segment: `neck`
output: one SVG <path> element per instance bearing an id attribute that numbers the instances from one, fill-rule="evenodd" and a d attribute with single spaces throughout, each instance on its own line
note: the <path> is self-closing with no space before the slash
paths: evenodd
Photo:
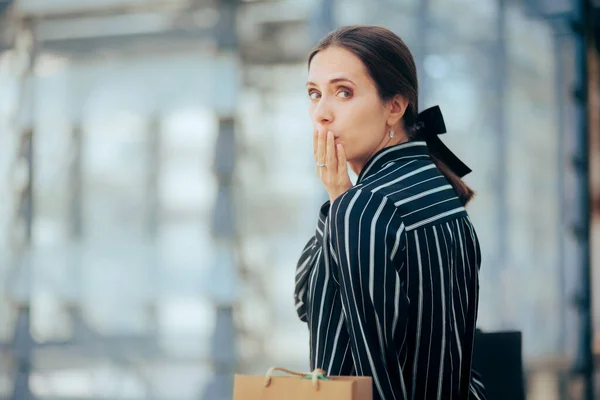
<path id="1" fill-rule="evenodd" d="M 378 146 L 372 151 L 367 155 L 356 160 L 349 160 L 348 163 L 353 172 L 358 176 L 368 161 L 377 153 L 382 149 L 394 146 L 408 141 L 407 135 L 401 134 L 397 134 L 394 138 L 390 138 L 386 135 L 386 139 Z"/>

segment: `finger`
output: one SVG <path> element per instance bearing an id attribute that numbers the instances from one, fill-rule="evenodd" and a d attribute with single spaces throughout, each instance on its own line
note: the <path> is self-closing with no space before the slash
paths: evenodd
<path id="1" fill-rule="evenodd" d="M 318 127 L 315 131 L 316 139 L 316 149 L 315 162 L 318 164 L 324 163 L 325 157 L 325 147 L 323 144 L 322 138 L 324 131 L 322 127 Z M 324 167 L 319 167 L 317 164 L 316 169 L 317 174 L 321 179 Z"/>
<path id="2" fill-rule="evenodd" d="M 331 131 L 327 132 L 326 147 L 326 160 L 327 168 L 329 172 L 333 173 L 337 172 L 337 165 L 338 167 L 333 133 Z"/>
<path id="3" fill-rule="evenodd" d="M 325 164 L 326 152 L 326 145 L 325 132 L 323 129 L 319 129 L 318 134 L 317 156 L 317 160 L 316 161 L 321 164 Z"/>
<path id="4" fill-rule="evenodd" d="M 347 172 L 347 162 L 345 152 L 343 147 L 341 144 L 337 144 L 337 153 L 338 169 L 338 173 L 343 173 Z"/>

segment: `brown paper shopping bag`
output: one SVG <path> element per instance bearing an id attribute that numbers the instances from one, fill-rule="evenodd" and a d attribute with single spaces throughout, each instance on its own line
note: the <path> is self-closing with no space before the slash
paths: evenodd
<path id="1" fill-rule="evenodd" d="M 282 368 L 272 367 L 265 376 L 234 375 L 234 393 L 233 400 L 372 400 L 372 378 L 355 376 L 326 376 L 325 371 L 317 369 L 310 374 L 295 372 Z M 294 376 L 271 376 L 275 370 L 287 373 Z"/>

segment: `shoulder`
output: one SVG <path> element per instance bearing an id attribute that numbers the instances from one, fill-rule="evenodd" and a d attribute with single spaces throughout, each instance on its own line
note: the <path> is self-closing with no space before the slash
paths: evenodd
<path id="1" fill-rule="evenodd" d="M 391 162 L 379 171 L 363 181 L 360 186 L 366 191 L 379 193 L 396 201 L 408 196 L 415 191 L 414 189 L 419 190 L 418 186 L 430 181 L 444 178 L 440 171 L 432 161 L 429 159 L 417 159 L 406 162 Z"/>
<path id="2" fill-rule="evenodd" d="M 451 184 L 430 159 L 423 159 L 405 163 L 392 163 L 353 188 L 353 192 L 360 190 L 359 199 L 367 198 L 372 202 L 385 200 L 385 210 L 394 209 L 395 216 L 401 219 L 406 227 L 416 227 L 438 222 L 442 220 L 464 216 L 466 212 L 455 191 Z"/>
<path id="3" fill-rule="evenodd" d="M 333 204 L 346 211 L 349 207 L 353 207 L 357 204 L 390 203 L 390 206 L 427 188 L 445 183 L 444 177 L 430 159 L 419 159 L 406 162 L 391 162 L 385 165 L 381 169 L 350 189 Z"/>
<path id="4" fill-rule="evenodd" d="M 361 184 L 359 184 L 350 189 L 332 203 L 330 211 L 330 216 L 335 223 L 343 222 L 347 224 L 361 224 L 367 221 L 383 218 L 387 220 L 391 218 L 401 218 L 394 203 L 385 193 L 381 192 L 373 191 Z"/>

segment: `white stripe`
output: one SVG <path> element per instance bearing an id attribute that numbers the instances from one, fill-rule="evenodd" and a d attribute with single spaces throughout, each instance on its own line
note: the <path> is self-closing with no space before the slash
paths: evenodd
<path id="1" fill-rule="evenodd" d="M 444 373 L 444 362 L 446 342 L 446 324 L 445 293 L 443 262 L 440 249 L 440 245 L 436 227 L 433 227 L 433 230 L 435 238 L 438 256 L 438 262 L 440 273 L 441 287 L 442 321 L 441 330 L 442 328 L 442 337 L 440 361 L 440 369 L 438 383 L 438 391 L 437 396 L 438 400 L 441 399 L 443 379 Z"/>
<path id="2" fill-rule="evenodd" d="M 473 377 L 472 378 L 472 382 L 478 386 L 482 387 L 482 388 L 484 387 L 483 383 L 478 380 L 477 378 Z"/>
<path id="3" fill-rule="evenodd" d="M 308 258 L 306 262 L 310 261 L 311 268 L 304 268 L 301 272 L 297 272 L 296 276 L 295 283 L 297 286 L 303 279 L 304 275 L 309 272 L 315 269 L 313 264 L 317 264 L 322 252 L 322 248 L 319 248 L 315 254 L 313 258 Z"/>
<path id="4" fill-rule="evenodd" d="M 351 375 L 351 372 L 347 372 L 343 371 L 343 367 L 345 366 L 345 361 L 347 356 L 349 352 L 350 343 L 350 339 L 346 342 L 346 346 L 343 353 L 343 357 L 339 366 L 339 370 L 338 370 L 337 374 L 332 371 L 328 371 L 329 375 L 342 375 L 344 374 Z M 351 369 L 354 368 L 353 364 Z"/>
<path id="5" fill-rule="evenodd" d="M 457 348 L 459 359 L 459 365 L 462 365 L 462 344 L 460 338 L 458 325 L 455 308 L 454 279 L 456 268 L 454 261 L 455 260 L 456 242 L 453 240 L 450 226 L 450 223 L 446 223 L 450 238 L 450 245 L 446 241 L 446 235 L 442 230 L 442 233 L 446 249 L 450 249 L 451 254 L 449 256 L 450 278 L 450 290 L 449 297 L 451 301 L 452 307 L 453 321 Z M 462 310 L 462 301 L 460 298 L 460 286 L 457 281 L 456 288 L 458 292 L 459 301 L 460 301 Z M 459 368 L 459 383 L 461 380 L 462 368 Z"/>
<path id="6" fill-rule="evenodd" d="M 477 257 L 477 250 L 476 246 L 477 240 L 476 234 L 475 234 L 473 226 L 470 222 L 470 219 L 469 222 L 468 227 L 471 234 L 471 237 L 474 244 L 473 251 L 474 256 L 475 260 L 474 259 L 475 263 L 476 266 L 480 265 L 480 263 Z"/>
<path id="7" fill-rule="evenodd" d="M 300 258 L 301 259 L 306 253 L 310 253 L 316 246 L 315 244 L 316 240 L 316 238 L 314 235 L 311 241 L 313 243 L 311 244 L 306 246 L 302 252 Z"/>
<path id="8" fill-rule="evenodd" d="M 395 339 L 395 335 L 396 331 L 397 323 L 399 316 L 400 291 L 401 283 L 399 279 L 395 280 L 394 302 L 394 313 L 392 325 L 392 339 Z"/>
<path id="9" fill-rule="evenodd" d="M 466 265 L 466 269 L 469 275 L 469 280 L 473 279 L 472 278 L 472 273 L 470 263 L 470 258 L 468 254 L 465 254 L 465 257 L 463 261 L 463 265 Z M 464 237 L 465 243 L 466 245 L 467 243 L 467 239 L 466 235 L 464 231 L 464 225 L 462 225 L 462 229 L 463 229 L 462 233 Z M 470 287 L 468 286 L 466 285 L 466 287 Z"/>
<path id="10" fill-rule="evenodd" d="M 306 291 L 307 287 L 306 285 L 303 285 L 302 289 L 299 291 L 297 296 L 299 300 L 300 303 L 304 303 L 304 301 L 302 300 Z"/>
<path id="11" fill-rule="evenodd" d="M 452 185 L 444 185 L 439 187 L 425 191 L 410 197 L 404 199 L 394 203 L 397 206 L 399 206 L 421 198 L 431 194 L 437 193 L 446 190 L 448 190 L 452 189 Z"/>
<path id="12" fill-rule="evenodd" d="M 465 293 L 465 301 L 467 305 L 467 310 L 468 312 L 469 296 L 469 292 L 470 294 L 469 287 L 467 281 L 467 268 L 468 260 L 465 258 L 467 257 L 463 242 L 461 233 L 460 228 L 459 228 L 457 232 L 458 234 L 461 251 L 462 259 L 462 270 L 464 283 Z M 466 317 L 465 319 L 465 325 L 466 323 Z"/>
<path id="13" fill-rule="evenodd" d="M 334 356 L 338 353 L 337 348 L 338 343 L 342 328 L 343 324 L 343 314 L 341 311 L 339 314 L 340 318 L 339 319 L 335 337 L 334 340 L 332 352 L 332 355 L 327 371 L 330 375 L 333 367 Z M 343 359 L 341 364 L 342 366 L 343 364 Z"/>
<path id="14" fill-rule="evenodd" d="M 420 344 L 421 334 L 422 315 L 423 309 L 423 299 L 422 264 L 419 240 L 417 231 L 414 232 L 416 244 L 417 257 L 419 276 L 419 285 L 418 308 L 417 321 L 416 338 L 415 353 L 413 367 L 412 397 L 414 400 L 416 387 L 418 366 L 418 360 Z"/>
<path id="15" fill-rule="evenodd" d="M 401 216 L 404 218 L 418 212 L 425 210 L 429 208 L 434 207 L 443 203 L 457 199 L 459 198 L 457 197 L 450 197 L 452 198 L 445 199 L 441 201 L 431 204 L 421 208 L 415 210 Z"/>
<path id="16" fill-rule="evenodd" d="M 364 179 L 369 179 L 369 182 L 361 181 L 360 186 L 361 184 L 361 189 L 370 191 L 372 187 L 376 187 L 378 183 L 385 180 L 385 178 L 395 176 L 400 171 L 410 166 L 419 160 L 415 159 L 405 163 L 400 164 L 395 168 L 391 168 L 387 171 L 382 170 L 377 172 L 373 175 Z M 423 154 L 418 156 L 404 157 L 395 161 L 412 158 L 418 158 L 423 159 Z M 389 166 L 393 166 L 397 163 L 393 162 Z"/>
<path id="17" fill-rule="evenodd" d="M 327 219 L 327 215 L 326 214 L 323 218 L 323 215 L 319 214 L 318 220 L 319 224 L 318 225 L 320 224 L 325 225 Z"/>
<path id="18" fill-rule="evenodd" d="M 448 216 L 465 211 L 465 207 L 460 207 L 445 212 L 429 218 L 409 226 L 405 228 L 408 230 L 411 230 L 427 224 L 429 223 L 445 217 Z"/>
<path id="19" fill-rule="evenodd" d="M 429 342 L 427 353 L 427 371 L 430 372 L 430 361 L 432 354 L 431 348 L 434 329 L 434 325 L 435 307 L 435 290 L 433 282 L 433 275 L 430 248 L 427 231 L 424 232 L 425 240 L 425 244 L 427 251 L 427 255 L 430 283 L 430 292 L 431 297 L 430 301 L 431 307 L 429 334 Z M 429 387 L 428 381 L 429 375 L 427 373 L 425 381 L 425 391 L 424 396 L 427 397 L 427 391 Z"/>
<path id="20" fill-rule="evenodd" d="M 336 265 L 339 264 L 338 261 L 337 257 L 333 248 L 332 242 L 330 240 L 329 243 L 329 247 L 330 255 L 334 261 Z"/>
<path id="21" fill-rule="evenodd" d="M 362 176 L 366 176 L 370 170 L 377 162 L 380 159 L 386 155 L 394 151 L 400 150 L 400 148 L 395 146 L 394 147 L 390 147 L 389 150 L 386 150 L 381 153 L 373 159 L 369 166 L 365 169 L 363 174 L 362 175 Z M 412 142 L 408 142 L 404 144 L 401 145 L 402 150 L 404 148 L 420 146 L 426 146 L 426 142 L 422 141 L 416 141 Z"/>
<path id="22" fill-rule="evenodd" d="M 474 395 L 477 400 L 482 400 L 479 396 L 477 392 L 473 387 L 474 386 L 470 385 L 470 390 L 473 395 Z"/>
<path id="23" fill-rule="evenodd" d="M 323 311 L 325 303 L 326 295 L 329 285 L 328 286 L 330 273 L 329 258 L 327 255 L 327 252 L 325 252 L 324 261 L 325 277 L 324 281 L 321 286 L 322 291 L 317 326 L 317 332 L 321 333 L 321 328 L 323 316 Z M 317 338 L 315 353 L 315 361 L 318 365 L 319 347 L 321 335 L 319 334 Z M 324 241 L 327 243 L 328 237 L 324 237 Z M 319 282 L 316 279 L 315 282 Z M 328 337 L 327 333 L 325 337 Z M 325 347 L 327 344 L 325 342 Z M 333 307 L 331 310 L 333 311 Z"/>
<path id="24" fill-rule="evenodd" d="M 386 226 L 384 237 L 384 240 L 386 244 L 385 248 L 384 261 L 384 286 L 383 284 L 384 292 L 384 310 L 387 310 L 387 296 L 388 292 L 387 283 L 387 248 L 388 248 L 387 244 L 387 240 L 389 229 L 390 224 L 394 221 L 394 216 L 398 209 L 396 208 L 390 217 Z M 386 346 L 389 346 L 388 329 L 389 326 L 387 322 L 387 311 L 384 311 L 384 321 L 383 325 L 385 329 L 384 331 L 385 341 Z M 393 271 L 394 272 L 393 276 L 396 276 L 395 283 L 397 279 L 397 274 Z M 392 338 L 393 341 L 393 335 Z"/>
<path id="25" fill-rule="evenodd" d="M 327 285 L 329 278 L 329 273 L 328 268 L 325 268 L 325 279 L 323 285 L 321 285 L 322 289 L 321 294 L 321 300 L 319 308 L 317 326 L 317 332 L 321 332 L 322 319 L 323 315 L 323 309 L 325 301 L 325 295 L 327 291 Z M 316 343 L 315 352 L 316 357 L 315 358 L 315 362 L 318 363 L 319 349 L 320 339 L 321 335 L 318 334 Z M 319 280 L 315 279 L 315 283 Z"/>
<path id="26" fill-rule="evenodd" d="M 416 186 L 438 179 L 444 179 L 444 175 L 438 175 L 440 176 L 436 176 L 419 181 L 411 185 L 403 187 L 397 191 L 391 192 L 390 191 L 390 195 L 399 193 L 410 189 Z"/>
<path id="27" fill-rule="evenodd" d="M 397 232 L 396 233 L 396 238 L 394 246 L 391 253 L 390 258 L 392 260 L 394 260 L 397 251 L 401 240 L 401 236 L 404 231 L 404 223 L 402 222 Z"/>
<path id="28" fill-rule="evenodd" d="M 304 275 L 305 270 L 308 264 L 310 263 L 311 259 L 309 256 L 301 265 L 297 267 L 295 283 L 298 284 L 299 280 L 300 275 Z"/>
<path id="29" fill-rule="evenodd" d="M 327 350 L 328 340 L 327 340 L 330 336 L 329 331 L 331 324 L 333 313 L 335 309 L 328 304 L 330 311 L 327 324 L 327 328 L 324 335 L 325 343 L 322 352 L 321 361 L 317 361 L 316 365 L 322 365 L 325 361 L 325 357 L 328 353 Z M 333 359 L 335 355 L 335 348 L 333 348 L 331 352 L 332 358 Z M 319 336 L 323 333 L 318 328 Z M 324 288 L 324 292 L 328 290 L 326 286 Z M 334 293 L 333 298 L 337 293 L 337 289 Z M 319 360 L 318 353 L 316 359 Z"/>
<path id="30" fill-rule="evenodd" d="M 392 266 L 391 272 L 394 279 L 394 313 L 391 332 L 391 339 L 388 338 L 388 325 L 386 320 L 387 314 L 387 296 L 388 292 L 387 279 L 387 258 L 384 254 L 384 313 L 385 343 L 388 348 L 390 342 L 394 343 L 395 339 L 396 326 L 399 315 L 399 303 L 400 287 L 401 283 L 398 274 Z M 403 399 L 407 399 L 406 387 L 402 373 L 402 369 L 399 362 L 398 355 L 396 354 L 397 361 L 400 374 L 397 378 L 400 380 Z M 398 209 L 395 209 L 386 227 L 385 238 L 388 236 L 388 230 Z M 399 232 L 403 231 L 403 222 L 397 232 L 396 239 L 398 242 L 398 236 Z M 395 243 L 395 248 L 397 249 L 399 243 Z M 383 351 L 383 356 L 385 357 L 385 351 Z M 389 259 L 392 260 L 393 256 Z"/>
<path id="31" fill-rule="evenodd" d="M 374 286 L 375 252 L 375 243 L 376 225 L 380 215 L 382 211 L 385 206 L 387 199 L 383 197 L 383 200 L 375 213 L 371 222 L 370 233 L 370 239 L 369 262 L 369 291 L 371 299 L 374 299 Z"/>
<path id="32" fill-rule="evenodd" d="M 322 236 L 323 236 L 323 232 L 319 227 L 318 225 L 316 229 L 318 233 Z"/>
<path id="33" fill-rule="evenodd" d="M 390 186 L 403 180 L 407 178 L 418 174 L 424 171 L 431 169 L 436 168 L 435 164 L 429 164 L 429 165 L 419 168 L 401 176 L 395 179 L 385 183 L 371 190 L 373 193 L 378 191 L 383 188 Z"/>
<path id="34" fill-rule="evenodd" d="M 405 269 L 406 273 L 405 282 L 406 282 L 405 289 L 405 293 L 407 293 L 407 297 L 410 303 L 410 298 L 408 297 L 408 293 L 410 293 L 410 259 L 411 258 L 407 257 L 406 262 L 406 267 Z M 405 324 L 405 336 L 402 343 L 402 347 L 403 347 L 408 333 L 408 324 Z M 403 368 L 404 368 L 408 359 L 408 351 L 405 351 L 405 355 L 404 360 L 402 364 Z M 404 245 L 408 252 L 408 239 L 406 235 L 407 243 Z"/>

